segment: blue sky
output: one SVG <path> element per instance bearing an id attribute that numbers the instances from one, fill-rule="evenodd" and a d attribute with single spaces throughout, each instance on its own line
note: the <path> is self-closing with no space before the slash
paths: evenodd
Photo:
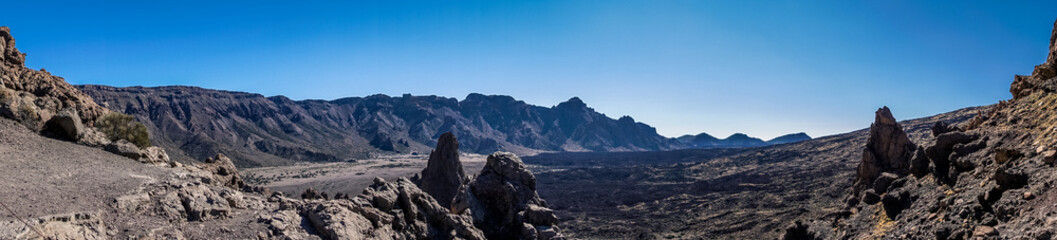
<path id="1" fill-rule="evenodd" d="M 74 84 L 100 84 L 120 86 L 186 85 L 287 96 L 296 99 L 326 99 L 382 93 L 449 96 L 461 99 L 471 92 L 510 95 L 532 104 L 551 106 L 577 95 L 597 110 L 614 118 L 626 115 L 656 127 L 661 134 L 672 137 L 687 133 L 707 132 L 722 137 L 738 131 L 765 138 L 802 131 L 816 137 L 868 127 L 877 108 L 887 104 L 899 119 L 928 116 L 965 107 L 990 104 L 1011 97 L 1007 89 L 1015 74 L 1030 74 L 1032 67 L 1044 61 L 1057 9 L 1056 1 L 769 1 L 287 1 L 273 5 L 266 1 L 72 1 L 17 1 L 5 4 L 0 24 L 10 26 L 31 68 L 44 68 Z"/>

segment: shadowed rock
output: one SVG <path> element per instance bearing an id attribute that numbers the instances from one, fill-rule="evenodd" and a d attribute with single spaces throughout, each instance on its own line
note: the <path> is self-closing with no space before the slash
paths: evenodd
<path id="1" fill-rule="evenodd" d="M 526 167 L 519 157 L 512 153 L 504 152 L 497 152 L 488 156 L 486 165 L 474 180 L 456 197 L 453 212 L 460 213 L 468 209 L 473 216 L 475 225 L 484 232 L 488 239 L 565 239 L 555 225 L 558 221 L 553 212 L 537 194 L 535 177 Z"/>
<path id="2" fill-rule="evenodd" d="M 419 181 L 419 185 L 423 191 L 434 197 L 441 206 L 450 207 L 453 199 L 460 187 L 467 179 L 459 157 L 459 144 L 454 134 L 448 132 L 441 135 L 439 139 L 435 150 L 431 152 L 426 168 L 422 172 Z"/>
<path id="3" fill-rule="evenodd" d="M 858 176 L 854 185 L 856 194 L 874 183 L 877 177 L 886 172 L 894 173 L 899 176 L 904 176 L 910 173 L 910 161 L 917 147 L 910 140 L 902 128 L 897 122 L 887 107 L 883 107 L 876 112 L 875 120 L 870 129 L 870 137 L 863 152 L 863 159 L 857 169 Z"/>

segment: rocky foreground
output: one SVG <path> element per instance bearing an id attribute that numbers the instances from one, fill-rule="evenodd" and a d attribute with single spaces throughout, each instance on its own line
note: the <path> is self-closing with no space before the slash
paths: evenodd
<path id="1" fill-rule="evenodd" d="M 0 204 L 4 213 L 0 216 L 0 239 L 11 239 L 563 239 L 554 214 L 536 192 L 535 178 L 515 154 L 502 152 L 490 155 L 484 168 L 472 178 L 464 173 L 458 158 L 458 142 L 451 133 L 443 135 L 421 178 L 377 179 L 357 197 L 341 194 L 330 200 L 324 193 L 307 192 L 297 199 L 245 184 L 232 159 L 220 154 L 189 164 L 171 160 L 162 148 L 140 146 L 104 135 L 93 124 L 110 112 L 60 78 L 23 67 L 24 55 L 14 48 L 14 41 L 7 28 L 0 28 L 0 81 L 0 166 Z"/>
<path id="2" fill-rule="evenodd" d="M 936 124 L 931 128 L 932 140 L 915 142 L 908 138 L 887 108 L 878 110 L 868 143 L 863 151 L 854 186 L 849 192 L 841 209 L 819 220 L 798 222 L 787 228 L 783 237 L 789 239 L 1049 239 L 1057 237 L 1057 191 L 1053 191 L 1057 178 L 1054 162 L 1057 157 L 1057 56 L 1057 24 L 1056 22 L 1047 61 L 1037 66 L 1031 76 L 1017 76 L 1011 86 L 1012 100 L 1000 102 L 987 112 L 964 124 Z"/>

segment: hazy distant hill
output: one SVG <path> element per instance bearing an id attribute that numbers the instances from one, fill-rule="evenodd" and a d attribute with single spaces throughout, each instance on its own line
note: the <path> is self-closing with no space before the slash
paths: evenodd
<path id="1" fill-rule="evenodd" d="M 802 133 L 789 134 L 777 137 L 771 140 L 765 141 L 761 139 L 749 136 L 742 133 L 736 133 L 724 139 L 719 139 L 706 133 L 701 133 L 697 135 L 685 135 L 677 138 L 678 141 L 687 146 L 693 148 L 732 148 L 755 147 L 796 142 L 812 139 L 806 134 Z"/>
<path id="2" fill-rule="evenodd" d="M 344 98 L 330 101 L 318 100 L 295 101 L 282 96 L 267 97 L 257 94 L 178 86 L 145 88 L 141 87 L 120 88 L 105 86 L 88 85 L 77 87 L 101 104 L 113 110 L 134 115 L 151 130 L 155 144 L 169 149 L 174 158 L 187 160 L 204 158 L 221 152 L 233 157 L 240 166 L 274 165 L 299 161 L 338 161 L 363 157 L 373 152 L 412 152 L 427 153 L 440 134 L 450 131 L 457 135 L 463 152 L 487 153 L 500 150 L 524 153 L 543 151 L 626 151 L 665 150 L 679 148 L 682 144 L 675 140 L 658 135 L 654 128 L 625 116 L 616 120 L 595 111 L 577 97 L 549 108 L 531 105 L 508 96 L 470 94 L 463 100 L 434 96 L 410 96 L 391 97 L 384 95 Z"/>

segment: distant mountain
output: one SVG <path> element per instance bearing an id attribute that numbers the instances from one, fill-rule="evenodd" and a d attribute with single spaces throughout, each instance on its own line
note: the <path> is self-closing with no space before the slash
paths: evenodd
<path id="1" fill-rule="evenodd" d="M 777 137 L 766 142 L 771 145 L 790 143 L 798 142 L 813 139 L 805 133 L 801 132 L 799 133 L 789 134 Z"/>
<path id="2" fill-rule="evenodd" d="M 695 135 L 684 135 L 675 139 L 689 148 L 732 148 L 755 147 L 796 142 L 812 139 L 806 133 L 802 133 L 789 134 L 778 137 L 768 141 L 746 135 L 742 133 L 736 133 L 731 135 L 724 139 L 719 139 L 706 133 L 702 133 Z"/>
<path id="3" fill-rule="evenodd" d="M 282 96 L 265 97 L 259 94 L 214 90 L 185 86 L 120 88 L 107 86 L 88 85 L 77 87 L 109 109 L 133 115 L 150 128 L 154 144 L 168 149 L 173 158 L 184 160 L 201 159 L 221 153 L 231 156 L 239 166 L 260 166 L 284 164 L 300 161 L 337 161 L 361 158 L 376 152 L 427 153 L 441 134 L 450 131 L 459 137 L 460 149 L 467 152 L 486 153 L 501 150 L 522 154 L 544 151 L 636 151 L 677 149 L 683 146 L 680 142 L 659 135 L 654 128 L 626 116 L 615 120 L 597 112 L 575 97 L 550 108 L 531 105 L 508 96 L 471 94 L 461 101 L 455 98 L 404 95 L 399 97 L 380 95 L 344 98 L 330 101 L 318 100 L 295 101 Z"/>

